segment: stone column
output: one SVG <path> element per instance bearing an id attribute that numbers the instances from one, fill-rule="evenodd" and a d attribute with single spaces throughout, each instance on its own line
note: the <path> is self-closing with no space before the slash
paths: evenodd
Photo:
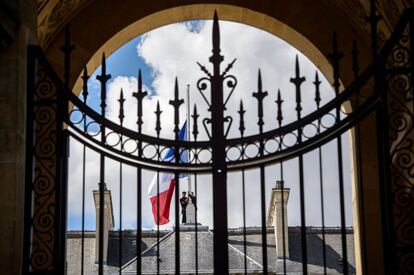
<path id="1" fill-rule="evenodd" d="M 103 239 L 103 247 L 104 245 L 103 254 L 104 264 L 106 264 L 108 249 L 108 245 L 109 231 L 114 228 L 114 220 L 112 202 L 111 191 L 105 189 L 104 194 L 104 216 Z M 99 263 L 99 236 L 100 232 L 99 225 L 100 198 L 99 190 L 94 190 L 93 193 L 95 205 L 96 213 L 96 226 L 95 249 L 95 263 Z"/>
<path id="2" fill-rule="evenodd" d="M 278 181 L 275 188 L 272 189 L 272 195 L 271 199 L 267 227 L 273 226 L 274 230 L 276 246 L 276 254 L 278 258 L 283 258 L 283 239 L 285 239 L 285 257 L 289 258 L 288 228 L 287 209 L 287 204 L 289 196 L 290 188 L 283 188 L 283 182 Z M 284 217 L 284 222 L 282 221 Z"/>
<path id="3" fill-rule="evenodd" d="M 190 201 L 186 208 L 186 224 L 195 224 L 195 208 L 194 204 Z"/>
<path id="4" fill-rule="evenodd" d="M 0 6 L 0 109 L 1 113 L 0 122 L 0 230 L 1 234 L 0 243 L 0 266 L 1 274 L 22 274 L 22 251 L 23 242 L 25 178 L 25 152 L 26 100 L 27 44 L 35 44 L 37 33 L 37 1 L 10 0 L 6 1 L 2 0 Z"/>

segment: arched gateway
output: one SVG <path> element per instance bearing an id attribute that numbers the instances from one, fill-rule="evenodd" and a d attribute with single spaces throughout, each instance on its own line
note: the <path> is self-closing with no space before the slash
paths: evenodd
<path id="1" fill-rule="evenodd" d="M 211 174 L 213 186 L 213 264 L 211 273 L 226 274 L 232 271 L 229 261 L 227 214 L 227 174 L 231 171 L 243 171 L 250 168 L 258 168 L 260 172 L 259 184 L 261 189 L 260 209 L 262 242 L 261 247 L 262 259 L 261 270 L 245 268 L 242 272 L 288 272 L 285 232 L 282 231 L 283 256 L 278 269 L 268 263 L 265 185 L 265 167 L 270 164 L 280 164 L 289 159 L 298 159 L 301 224 L 300 231 L 301 271 L 307 275 L 309 263 L 305 203 L 304 154 L 334 140 L 337 148 L 339 198 L 341 226 L 340 231 L 342 266 L 342 274 L 353 273 L 348 264 L 347 229 L 345 224 L 344 183 L 341 134 L 352 128 L 355 148 L 356 178 L 359 185 L 364 185 L 364 156 L 360 154 L 361 121 L 374 115 L 377 122 L 376 132 L 377 142 L 378 187 L 381 195 L 383 243 L 381 249 L 388 260 L 384 265 L 385 271 L 400 270 L 401 274 L 410 269 L 401 251 L 410 246 L 404 232 L 407 207 L 404 198 L 411 196 L 412 182 L 412 131 L 413 109 L 411 40 L 414 19 L 412 10 L 407 10 L 397 25 L 395 30 L 381 51 L 377 52 L 376 13 L 372 6 L 371 18 L 373 63 L 360 73 L 357 46 L 352 49 L 352 71 L 356 80 L 342 91 L 340 82 L 342 54 L 339 50 L 337 36 L 333 37 L 330 57 L 333 69 L 332 79 L 336 98 L 320 107 L 319 87 L 320 82 L 317 76 L 314 82 L 315 111 L 302 116 L 301 85 L 305 80 L 300 73 L 300 63 L 296 60 L 294 76 L 290 79 L 295 88 L 296 108 L 297 121 L 283 126 L 283 100 L 279 94 L 275 106 L 278 112 L 278 128 L 268 131 L 263 130 L 263 100 L 269 95 L 264 89 L 259 72 L 257 90 L 253 95 L 257 99 L 258 109 L 257 118 L 258 134 L 244 136 L 244 108 L 241 103 L 237 114 L 225 115 L 226 104 L 237 86 L 237 77 L 230 74 L 234 61 L 224 65 L 220 49 L 220 31 L 217 13 L 213 19 L 211 68 L 200 64 L 200 72 L 205 75 L 197 82 L 197 88 L 205 100 L 211 116 L 199 122 L 196 107 L 192 116 L 192 142 L 179 139 L 180 125 L 179 109 L 183 102 L 175 84 L 175 96 L 170 102 L 174 109 L 174 125 L 175 139 L 171 140 L 159 138 L 161 127 L 157 108 L 156 137 L 142 134 L 142 102 L 146 95 L 140 80 L 135 95 L 137 102 L 137 131 L 123 127 L 123 111 L 119 115 L 119 124 L 105 118 L 106 106 L 106 84 L 110 77 L 106 70 L 105 55 L 102 59 L 102 71 L 98 77 L 101 87 L 100 114 L 87 105 L 87 70 L 83 75 L 83 102 L 70 88 L 71 53 L 74 49 L 67 30 L 62 50 L 64 54 L 64 68 L 63 81 L 59 78 L 37 46 L 29 48 L 29 90 L 33 96 L 28 98 L 28 141 L 34 141 L 27 149 L 27 185 L 26 200 L 34 203 L 26 205 L 25 256 L 24 269 L 27 274 L 63 273 L 65 269 L 65 248 L 68 139 L 73 138 L 100 155 L 100 180 L 96 200 L 99 205 L 99 226 L 97 230 L 98 274 L 104 273 L 105 239 L 105 214 L 106 193 L 105 180 L 105 159 L 136 167 L 137 197 L 142 198 L 142 169 L 174 174 L 176 213 L 179 213 L 179 188 L 180 174 Z M 359 202 L 358 234 L 362 234 L 359 263 L 366 273 L 370 263 L 366 251 L 372 248 L 362 244 L 369 232 L 364 209 L 364 201 Z M 174 231 L 175 241 L 175 264 L 170 269 L 180 274 L 180 227 L 176 226 Z M 140 243 L 142 236 L 141 227 L 142 215 L 140 206 L 142 202 L 138 199 L 136 242 Z M 135 262 L 136 273 L 142 273 L 141 252 L 137 249 Z M 237 120 L 240 138 L 227 138 L 230 127 L 236 127 Z M 209 137 L 209 141 L 197 141 L 199 128 L 205 130 Z M 163 161 L 162 156 L 168 151 L 173 153 L 172 161 Z M 190 161 L 186 163 L 180 161 L 184 152 L 190 152 Z M 277 186 L 284 202 L 284 185 Z M 393 218 L 392 211 L 401 211 L 401 216 Z M 122 93 L 119 102 L 122 110 L 124 99 Z M 281 222 L 285 222 L 282 203 Z M 175 215 L 175 223 L 179 224 L 179 215 Z M 325 254 L 325 242 L 322 248 Z"/>

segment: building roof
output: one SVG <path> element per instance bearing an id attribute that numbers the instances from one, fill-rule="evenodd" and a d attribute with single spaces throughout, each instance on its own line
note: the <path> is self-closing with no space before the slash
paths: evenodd
<path id="1" fill-rule="evenodd" d="M 214 273 L 213 264 L 213 233 L 205 226 L 198 229 L 197 233 L 194 229 L 184 228 L 180 232 L 180 271 L 184 274 L 193 273 L 196 268 L 196 264 L 200 274 L 210 274 Z M 170 233 L 160 240 L 160 242 L 155 244 L 143 252 L 141 256 L 143 274 L 157 274 L 157 261 L 159 264 L 159 270 L 160 274 L 175 274 L 175 234 L 173 230 Z M 229 243 L 229 267 L 231 271 L 238 273 L 244 270 L 244 254 Z M 262 271 L 262 265 L 257 262 L 250 257 L 246 257 L 247 271 L 256 273 Z M 124 274 L 136 274 L 136 258 L 122 268 Z M 197 264 L 196 262 L 195 245 L 196 247 L 196 233 L 197 235 L 198 259 Z M 159 248 L 159 259 L 157 256 L 158 246 Z"/>
<path id="2" fill-rule="evenodd" d="M 262 273 L 262 239 L 260 227 L 248 227 L 246 231 L 246 261 L 248 273 Z M 342 252 L 340 228 L 326 228 L 326 265 L 328 274 L 342 274 Z M 198 244 L 198 268 L 200 274 L 213 274 L 213 231 L 199 225 L 197 234 Z M 181 227 L 180 236 L 180 265 L 181 273 L 194 273 L 196 265 L 195 244 L 195 231 L 190 228 Z M 308 227 L 307 232 L 308 262 L 308 272 L 316 274 L 323 274 L 323 262 L 321 229 Z M 141 249 L 142 274 L 157 274 L 157 236 L 156 231 L 144 231 L 142 236 Z M 159 262 L 160 274 L 166 274 L 175 273 L 175 236 L 174 231 L 160 231 L 160 240 L 159 244 L 160 258 Z M 243 230 L 239 229 L 229 229 L 229 259 L 230 273 L 244 273 L 244 252 Z M 289 227 L 289 259 L 286 259 L 286 268 L 289 274 L 302 273 L 301 248 L 301 236 L 299 227 Z M 135 231 L 123 231 L 122 255 L 122 274 L 136 274 L 136 252 Z M 80 252 L 81 244 L 79 232 L 68 232 L 68 274 L 79 274 Z M 108 254 L 108 264 L 105 268 L 105 274 L 119 274 L 118 262 L 119 240 L 118 232 L 113 231 L 110 235 Z M 277 259 L 273 229 L 267 228 L 267 237 L 268 271 L 274 273 L 283 272 L 283 259 Z M 85 274 L 94 274 L 98 267 L 94 262 L 95 236 L 94 232 L 88 232 L 85 241 Z M 355 273 L 354 248 L 352 229 L 347 229 L 347 243 L 348 261 L 350 273 Z"/>

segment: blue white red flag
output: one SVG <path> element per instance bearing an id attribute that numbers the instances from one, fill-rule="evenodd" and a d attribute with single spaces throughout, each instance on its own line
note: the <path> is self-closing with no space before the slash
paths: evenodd
<path id="1" fill-rule="evenodd" d="M 154 177 L 148 189 L 148 193 L 152 206 L 152 211 L 155 223 L 161 225 L 169 223 L 170 207 L 171 201 L 174 190 L 175 184 L 175 179 L 174 174 L 159 172 L 159 185 L 157 191 L 157 173 Z M 186 141 L 187 137 L 187 122 L 186 120 L 179 132 L 179 140 Z M 171 162 L 175 161 L 174 156 L 174 151 L 171 147 L 167 152 L 163 158 L 163 162 Z M 184 163 L 188 163 L 188 154 L 184 152 L 180 152 L 180 162 Z M 159 211 L 157 210 L 159 205 Z"/>

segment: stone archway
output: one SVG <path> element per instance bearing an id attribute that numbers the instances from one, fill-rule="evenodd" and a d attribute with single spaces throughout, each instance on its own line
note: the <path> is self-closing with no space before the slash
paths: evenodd
<path id="1" fill-rule="evenodd" d="M 249 1 L 242 4 L 235 1 L 225 1 L 235 6 L 212 4 L 201 4 L 187 5 L 190 1 L 183 1 L 178 6 L 173 0 L 149 5 L 130 1 L 125 1 L 114 9 L 115 1 L 106 0 L 91 2 L 64 1 L 52 9 L 46 20 L 51 20 L 55 24 L 45 36 L 40 36 L 40 41 L 50 61 L 57 72 L 62 72 L 62 58 L 59 48 L 63 43 L 62 29 L 65 24 L 69 24 L 72 31 L 72 39 L 78 50 L 74 52 L 71 73 L 71 84 L 77 89 L 76 81 L 84 64 L 89 64 L 91 70 L 97 66 L 97 57 L 104 51 L 109 54 L 129 39 L 138 34 L 162 25 L 183 20 L 200 19 L 210 19 L 213 10 L 217 9 L 222 19 L 240 22 L 255 26 L 280 36 L 302 51 L 329 77 L 330 66 L 325 57 L 330 51 L 331 45 L 331 32 L 338 31 L 341 42 L 341 50 L 349 52 L 353 39 L 359 42 L 361 52 L 369 53 L 369 38 L 366 25 L 361 19 L 366 13 L 366 2 L 354 1 L 354 4 L 333 4 L 328 1 L 323 1 L 316 5 L 311 1 L 293 1 L 276 5 L 270 2 L 260 3 Z M 382 269 L 377 263 L 383 259 L 381 240 L 381 218 L 378 212 L 379 202 L 379 191 L 376 184 L 378 177 L 375 157 L 368 153 L 376 150 L 375 117 L 370 117 L 363 122 L 362 142 L 364 177 L 371 180 L 365 188 L 366 200 L 370 200 L 371 204 L 362 215 L 366 217 L 367 223 L 367 230 L 370 234 L 369 239 L 364 240 L 366 252 L 369 256 L 367 269 L 371 273 L 380 274 Z M 392 21 L 383 22 L 382 31 L 382 36 L 387 38 Z M 352 82 L 353 76 L 349 73 L 344 73 L 341 78 L 346 85 Z M 366 54 L 361 59 L 363 66 L 370 63 L 370 55 Z M 344 66 L 350 67 L 351 59 L 345 59 Z M 43 10 L 54 1 L 44 1 Z M 201 2 L 205 1 L 191 1 L 190 4 Z M 39 31 L 43 30 L 40 25 Z"/>

